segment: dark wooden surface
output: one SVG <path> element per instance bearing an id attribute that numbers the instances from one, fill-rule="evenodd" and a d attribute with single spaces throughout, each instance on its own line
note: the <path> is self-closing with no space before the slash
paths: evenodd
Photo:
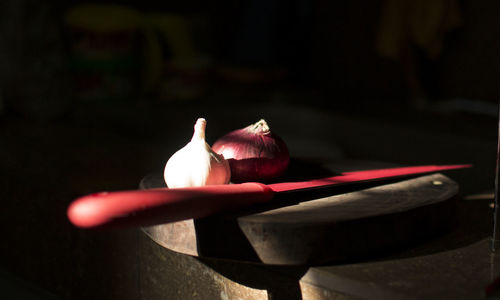
<path id="1" fill-rule="evenodd" d="M 75 122 L 42 123 L 12 118 L 3 119 L 0 134 L 2 145 L 0 149 L 2 207 L 0 217 L 6 226 L 2 226 L 1 269 L 25 281 L 33 283 L 65 299 L 187 299 L 204 294 L 207 268 L 242 285 L 261 290 L 288 293 L 282 299 L 300 299 L 300 289 L 284 283 L 276 273 L 265 276 L 256 268 L 242 270 L 242 264 L 234 261 L 200 264 L 198 269 L 189 269 L 189 263 L 198 261 L 199 257 L 180 254 L 160 246 L 144 234 L 135 230 L 101 232 L 80 230 L 70 225 L 65 214 L 66 207 L 75 197 L 102 190 L 135 189 L 144 175 L 158 170 L 173 152 L 184 144 L 192 129 L 192 120 L 207 109 L 197 105 L 181 108 L 169 105 L 162 109 L 147 110 L 133 107 L 123 113 L 113 109 L 80 112 L 87 125 Z M 473 163 L 475 168 L 446 174 L 460 185 L 461 194 L 468 196 L 492 189 L 497 145 L 495 120 L 488 127 L 486 120 L 465 121 L 460 117 L 423 118 L 417 124 L 402 118 L 400 123 L 385 112 L 372 113 L 369 119 L 291 106 L 270 105 L 270 107 L 255 106 L 253 110 L 241 109 L 209 114 L 207 118 L 224 122 L 211 122 L 211 141 L 226 128 L 236 128 L 243 123 L 252 122 L 264 112 L 274 128 L 285 137 L 294 153 L 305 156 L 316 155 L 322 160 L 339 155 L 352 159 L 394 162 L 400 164 L 438 164 Z M 442 286 L 438 299 L 451 299 L 446 295 L 456 295 L 453 284 L 460 284 L 465 289 L 475 290 L 494 278 L 477 276 L 480 266 L 475 263 L 482 254 L 472 249 L 464 256 L 462 249 L 492 234 L 490 199 L 473 205 L 472 201 L 459 201 L 459 223 L 463 224 L 449 234 L 403 250 L 403 258 L 386 253 L 384 262 L 362 265 L 373 277 L 362 277 L 356 262 L 329 269 L 333 277 L 344 277 L 341 268 L 352 268 L 352 273 L 367 290 L 371 287 L 370 278 L 378 278 L 377 284 L 391 288 L 383 273 L 397 265 L 401 268 L 393 275 L 405 283 L 399 286 L 410 296 L 427 288 L 437 292 Z M 427 268 L 432 262 L 428 255 L 437 256 L 453 249 L 457 256 L 444 255 L 441 272 Z M 458 256 L 462 262 L 451 274 L 446 264 L 453 265 Z M 169 298 L 162 295 L 167 289 L 179 296 Z M 294 273 L 290 278 L 296 285 L 301 276 Z M 139 248 L 137 233 L 147 247 Z M 319 296 L 326 292 L 317 281 Z M 251 275 L 255 277 L 256 284 L 249 284 Z M 138 261 L 145 272 L 138 272 Z M 138 289 L 138 282 L 149 281 Z M 490 270 L 487 264 L 481 275 Z M 145 257 L 144 261 L 138 260 L 137 255 Z M 407 255 L 416 258 L 407 261 Z M 465 284 L 463 278 L 472 279 Z M 290 269 L 280 268 L 284 273 Z"/>
<path id="2" fill-rule="evenodd" d="M 412 245 L 451 229 L 455 219 L 455 202 L 459 186 L 451 179 L 441 174 L 431 174 L 410 179 L 388 182 L 381 185 L 357 187 L 357 190 L 338 192 L 326 191 L 284 194 L 271 205 L 254 206 L 246 210 L 223 214 L 198 220 L 188 220 L 143 228 L 144 232 L 159 244 L 174 251 L 194 256 L 254 262 L 277 265 L 314 265 L 361 259 Z M 336 166 L 347 170 L 373 168 L 374 164 L 368 162 L 362 163 L 354 162 L 339 162 Z M 142 188 L 163 186 L 160 176 L 145 177 L 141 184 Z"/>
<path id="3" fill-rule="evenodd" d="M 427 240 L 392 253 L 388 251 L 382 255 L 361 260 L 320 266 L 274 266 L 185 255 L 168 249 L 157 244 L 144 234 L 139 234 L 140 290 L 145 299 L 212 299 L 216 298 L 229 299 L 284 299 L 288 300 L 319 299 L 485 299 L 487 286 L 500 274 L 500 256 L 489 251 L 488 242 L 491 231 L 491 198 L 475 199 L 467 197 L 467 200 L 461 198 L 457 200 L 457 223 L 452 230 L 436 238 Z"/>

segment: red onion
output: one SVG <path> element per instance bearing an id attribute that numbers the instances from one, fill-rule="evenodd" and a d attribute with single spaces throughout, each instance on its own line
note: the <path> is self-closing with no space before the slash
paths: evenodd
<path id="1" fill-rule="evenodd" d="M 285 142 L 278 136 L 270 131 L 270 129 L 266 121 L 262 119 L 256 123 L 240 129 L 230 132 L 219 139 L 212 145 L 212 150 L 219 154 L 221 154 L 228 160 L 231 170 L 231 181 L 236 182 L 259 181 L 268 181 L 276 178 L 283 174 L 287 167 L 289 162 L 289 153 Z"/>

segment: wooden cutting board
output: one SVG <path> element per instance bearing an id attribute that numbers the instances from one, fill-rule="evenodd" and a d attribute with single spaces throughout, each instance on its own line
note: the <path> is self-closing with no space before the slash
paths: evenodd
<path id="1" fill-rule="evenodd" d="M 143 228 L 144 232 L 160 245 L 174 251 L 194 256 L 278 265 L 318 265 L 328 263 L 358 261 L 379 256 L 411 246 L 450 230 L 455 223 L 455 207 L 458 191 L 458 183 L 439 173 L 409 179 L 375 184 L 365 184 L 350 190 L 341 190 L 334 195 L 311 191 L 284 195 L 269 205 L 254 206 L 250 208 L 196 220 L 188 220 Z M 373 169 L 387 167 L 392 165 L 368 162 L 348 161 L 338 162 L 328 167 L 300 163 L 292 160 L 291 170 L 284 180 L 305 179 L 313 174 L 328 176 L 338 172 Z M 141 189 L 165 187 L 162 174 L 145 176 L 140 185 Z M 300 173 L 302 177 L 293 176 Z"/>

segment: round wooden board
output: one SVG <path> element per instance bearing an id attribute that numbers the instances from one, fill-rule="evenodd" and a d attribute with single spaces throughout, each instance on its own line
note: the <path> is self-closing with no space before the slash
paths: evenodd
<path id="1" fill-rule="evenodd" d="M 188 220 L 143 228 L 144 232 L 160 245 L 174 251 L 194 256 L 278 265 L 316 265 L 330 263 L 362 260 L 407 247 L 444 233 L 453 227 L 455 219 L 455 202 L 459 186 L 451 179 L 439 173 L 403 180 L 359 186 L 354 190 L 343 190 L 334 195 L 319 192 L 295 193 L 280 195 L 279 199 L 268 205 L 254 206 L 248 209 L 218 215 L 196 220 Z M 336 163 L 333 173 L 383 167 L 379 164 L 346 161 Z M 144 178 L 141 183 L 141 189 L 165 187 L 162 175 L 151 175 Z"/>

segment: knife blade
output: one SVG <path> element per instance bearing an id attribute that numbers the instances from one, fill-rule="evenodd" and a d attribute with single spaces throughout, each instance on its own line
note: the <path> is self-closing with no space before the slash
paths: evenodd
<path id="1" fill-rule="evenodd" d="M 137 190 L 106 192 L 95 193 L 78 198 L 71 203 L 67 210 L 67 217 L 73 225 L 82 228 L 119 228 L 154 225 L 158 224 L 205 217 L 228 210 L 271 201 L 277 195 L 282 193 L 308 190 L 328 187 L 352 185 L 363 183 L 380 181 L 456 169 L 467 168 L 472 165 L 431 165 L 427 166 L 416 166 L 346 172 L 340 175 L 306 181 L 267 184 L 252 182 L 238 184 L 212 185 L 199 187 L 177 188 L 161 188 L 145 190 Z"/>

